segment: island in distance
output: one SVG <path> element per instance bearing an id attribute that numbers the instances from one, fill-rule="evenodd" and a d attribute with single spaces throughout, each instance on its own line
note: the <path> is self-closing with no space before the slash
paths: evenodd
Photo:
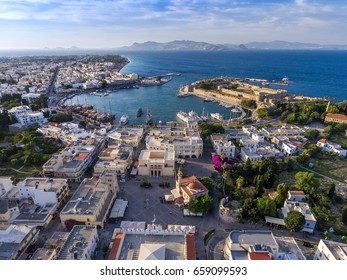
<path id="1" fill-rule="evenodd" d="M 204 42 L 199 42 L 187 40 L 176 40 L 174 41 L 161 43 L 159 42 L 149 41 L 142 43 L 134 43 L 130 46 L 126 46 L 119 48 L 114 48 L 115 50 L 138 51 L 222 51 L 245 50 L 347 50 L 347 45 L 325 45 L 309 43 L 293 42 L 282 41 L 260 42 L 252 42 L 244 44 L 215 44 Z"/>

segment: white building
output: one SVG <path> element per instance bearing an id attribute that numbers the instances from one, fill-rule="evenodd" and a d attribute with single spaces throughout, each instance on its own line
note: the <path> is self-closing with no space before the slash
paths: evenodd
<path id="1" fill-rule="evenodd" d="M 306 197 L 304 192 L 302 191 L 288 191 L 288 200 L 293 201 L 303 201 Z"/>
<path id="2" fill-rule="evenodd" d="M 294 211 L 300 212 L 305 218 L 305 224 L 302 230 L 304 232 L 313 233 L 316 224 L 316 220 L 310 209 L 309 204 L 305 202 L 300 201 L 296 201 L 286 200 L 282 208 L 282 212 L 285 219 L 286 218 L 289 212 Z"/>
<path id="3" fill-rule="evenodd" d="M 0 224 L 0 260 L 14 260 L 19 258 L 19 257 L 30 245 L 36 241 L 39 233 L 39 231 L 36 226 L 23 225 L 25 224 L 19 225 L 8 225 Z"/>
<path id="4" fill-rule="evenodd" d="M 266 147 L 246 148 L 242 147 L 240 155 L 242 160 L 245 162 L 248 158 L 251 162 L 262 160 L 270 157 L 274 157 L 277 159 L 281 158 L 283 155 L 283 153 L 277 149 L 269 146 L 264 146 Z"/>
<path id="5" fill-rule="evenodd" d="M 0 198 L 4 196 L 11 190 L 15 187 L 13 184 L 10 176 L 1 176 L 0 179 Z"/>
<path id="6" fill-rule="evenodd" d="M 261 230 L 232 230 L 226 240 L 224 248 L 224 258 L 228 260 L 304 260 L 306 259 L 294 239 L 289 237 L 275 237 L 271 231 Z"/>
<path id="7" fill-rule="evenodd" d="M 44 178 L 27 178 L 17 184 L 21 198 L 32 198 L 35 204 L 43 207 L 47 204 L 59 204 L 66 199 L 69 193 L 69 187 L 66 179 Z"/>
<path id="8" fill-rule="evenodd" d="M 211 137 L 212 144 L 215 151 L 218 155 L 222 155 L 223 153 L 226 157 L 231 158 L 235 158 L 235 150 L 236 148 L 234 144 L 230 140 L 228 136 L 224 134 L 212 134 Z"/>
<path id="9" fill-rule="evenodd" d="M 142 150 L 139 157 L 138 162 L 138 174 L 144 176 L 158 177 L 163 176 L 174 176 L 175 160 L 175 152 L 166 150 Z"/>
<path id="10" fill-rule="evenodd" d="M 301 149 L 289 142 L 283 142 L 282 145 L 281 150 L 285 156 L 293 156 L 297 154 Z"/>
<path id="11" fill-rule="evenodd" d="M 47 122 L 47 121 L 46 117 L 45 119 L 42 112 L 34 112 L 27 106 L 16 106 L 18 107 L 14 107 L 8 111 L 8 113 L 14 116 L 21 125 L 25 126 L 29 126 L 35 124 L 41 125 Z"/>
<path id="12" fill-rule="evenodd" d="M 67 239 L 58 254 L 56 260 L 90 260 L 93 255 L 99 239 L 96 226 L 87 226 L 75 225 L 71 231 Z"/>
<path id="13" fill-rule="evenodd" d="M 23 100 L 25 100 L 29 103 L 31 103 L 32 99 L 38 98 L 42 95 L 38 93 L 25 93 L 27 94 L 22 94 L 22 96 L 21 96 Z"/>
<path id="14" fill-rule="evenodd" d="M 334 241 L 326 240 L 321 239 L 318 245 L 318 247 L 316 251 L 314 256 L 314 260 L 347 260 L 347 244 L 335 242 Z"/>
<path id="15" fill-rule="evenodd" d="M 197 129 L 195 129 L 184 127 L 160 127 L 151 130 L 146 138 L 146 149 L 151 150 L 167 150 L 175 152 L 176 157 L 195 157 L 197 158 L 202 156 L 203 150 L 203 142 Z"/>
<path id="16" fill-rule="evenodd" d="M 119 144 L 115 146 L 110 146 L 104 150 L 99 154 L 99 159 L 94 166 L 94 176 L 102 173 L 106 170 L 111 170 L 116 172 L 118 176 L 125 176 L 132 162 L 133 154 L 133 147 L 129 145 L 125 144 Z"/>
<path id="17" fill-rule="evenodd" d="M 109 171 L 105 171 L 100 177 L 86 178 L 82 181 L 80 185 L 71 198 L 62 210 L 60 214 L 60 218 L 62 223 L 67 227 L 66 221 L 70 220 L 88 225 L 98 226 L 103 228 L 114 201 L 115 201 L 118 190 L 118 181 L 115 172 Z"/>
<path id="18" fill-rule="evenodd" d="M 84 145 L 86 146 L 69 146 L 64 149 L 59 153 L 53 155 L 51 159 L 46 162 L 43 166 L 43 171 L 45 175 L 49 177 L 64 178 L 74 181 L 80 181 L 88 167 L 90 167 L 95 157 L 96 150 L 97 149 L 93 146 Z"/>
<path id="19" fill-rule="evenodd" d="M 76 143 L 79 141 L 84 140 L 91 137 L 91 133 L 82 128 L 79 128 L 78 124 L 72 123 L 70 122 L 59 124 L 52 122 L 51 122 L 46 125 L 39 128 L 37 130 L 45 136 L 61 140 L 64 144 L 69 144 Z"/>
<path id="20" fill-rule="evenodd" d="M 347 151 L 346 149 L 341 148 L 341 145 L 331 142 L 325 139 L 322 139 L 318 141 L 317 144 L 318 147 L 321 147 L 323 152 L 335 153 L 342 157 L 346 157 Z"/>
<path id="21" fill-rule="evenodd" d="M 277 127 L 272 127 L 262 128 L 261 131 L 265 136 L 267 139 L 271 139 L 274 136 L 285 136 L 289 137 L 294 136 L 304 136 L 305 130 L 300 128 L 300 127 L 292 125 L 293 126 L 289 126 L 283 125 L 283 126 L 279 128 Z"/>
<path id="22" fill-rule="evenodd" d="M 124 143 L 133 146 L 134 148 L 138 146 L 144 134 L 144 129 L 141 127 L 119 127 L 109 132 L 107 136 L 107 140 L 111 143 Z"/>

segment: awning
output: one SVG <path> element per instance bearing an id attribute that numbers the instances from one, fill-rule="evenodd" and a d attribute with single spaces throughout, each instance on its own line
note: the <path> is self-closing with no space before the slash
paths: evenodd
<path id="1" fill-rule="evenodd" d="M 164 195 L 165 201 L 168 202 L 173 202 L 175 199 L 173 195 L 172 194 L 170 195 Z"/>
<path id="2" fill-rule="evenodd" d="M 284 219 L 277 218 L 266 216 L 265 215 L 265 219 L 267 223 L 278 224 L 276 225 L 281 225 L 285 226 Z"/>
<path id="3" fill-rule="evenodd" d="M 124 214 L 128 203 L 129 202 L 121 199 L 116 199 L 116 200 L 113 206 L 109 217 L 112 218 L 119 218 L 124 217 Z"/>

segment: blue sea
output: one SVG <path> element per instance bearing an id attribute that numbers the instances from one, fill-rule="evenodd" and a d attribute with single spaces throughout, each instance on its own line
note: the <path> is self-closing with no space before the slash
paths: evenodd
<path id="1" fill-rule="evenodd" d="M 176 97 L 180 87 L 197 80 L 222 76 L 275 80 L 279 81 L 285 76 L 289 78 L 289 86 L 280 87 L 287 90 L 291 94 L 319 97 L 328 96 L 335 97 L 339 100 L 347 99 L 347 52 L 343 51 L 244 51 L 222 52 L 176 52 L 172 51 L 152 52 L 146 52 L 86 51 L 74 50 L 73 53 L 82 53 L 119 54 L 127 57 L 132 61 L 122 69 L 122 73 L 136 73 L 142 76 L 154 76 L 174 72 L 182 75 L 173 77 L 172 81 L 162 86 L 120 90 L 113 92 L 108 96 L 102 97 L 84 94 L 74 98 L 66 103 L 75 103 L 93 105 L 98 109 L 116 114 L 118 120 L 123 113 L 128 115 L 130 124 L 144 123 L 145 119 L 144 115 L 140 118 L 136 118 L 137 107 L 142 107 L 144 111 L 149 107 L 155 121 L 168 121 L 176 119 L 176 114 L 179 110 L 188 111 L 193 110 L 200 114 L 204 111 L 210 113 L 217 112 L 222 113 L 226 117 L 230 117 L 230 111 L 216 103 L 207 103 L 196 97 Z M 47 55 L 54 54 L 59 55 L 68 53 L 50 52 L 46 51 L 41 53 L 4 53 L 0 52 L 0 56 L 17 55 Z"/>

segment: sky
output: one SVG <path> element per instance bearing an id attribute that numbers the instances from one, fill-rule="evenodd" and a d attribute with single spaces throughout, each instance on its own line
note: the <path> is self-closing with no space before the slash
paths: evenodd
<path id="1" fill-rule="evenodd" d="M 0 0 L 0 49 L 34 49 L 76 46 L 80 48 L 97 49 L 106 49 L 130 45 L 135 42 L 155 41 L 160 42 L 166 42 L 174 40 L 187 40 L 202 41 L 212 43 L 223 43 L 238 44 L 256 41 L 264 41 L 283 40 L 288 41 L 327 44 L 347 44 L 347 0 L 318 0 L 314 1 L 308 0 L 250 0 L 246 1 L 230 0 L 170 0 L 166 1 L 154 0 L 79 0 Z"/>

